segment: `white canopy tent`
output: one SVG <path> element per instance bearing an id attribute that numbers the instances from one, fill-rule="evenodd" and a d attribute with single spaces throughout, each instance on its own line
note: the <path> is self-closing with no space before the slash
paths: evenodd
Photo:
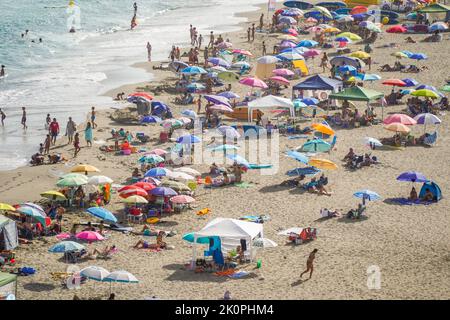
<path id="1" fill-rule="evenodd" d="M 263 224 L 227 218 L 216 218 L 208 223 L 206 226 L 199 231 L 193 233 L 194 238 L 193 245 L 193 261 L 196 261 L 196 254 L 197 238 L 218 236 L 221 240 L 222 252 L 226 253 L 240 245 L 241 239 L 245 239 L 251 258 L 252 256 L 252 242 L 254 239 L 263 237 Z"/>
<path id="2" fill-rule="evenodd" d="M 252 110 L 255 109 L 281 108 L 289 108 L 290 114 L 293 118 L 295 115 L 295 111 L 293 102 L 289 99 L 270 95 L 267 96 L 254 100 L 248 103 L 248 120 L 250 123 L 253 119 L 253 114 Z"/>

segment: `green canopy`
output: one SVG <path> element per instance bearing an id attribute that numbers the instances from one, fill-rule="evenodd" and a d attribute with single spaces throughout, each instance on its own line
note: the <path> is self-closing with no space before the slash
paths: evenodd
<path id="1" fill-rule="evenodd" d="M 13 274 L 0 272 L 0 287 L 4 286 L 17 280 L 17 275 L 15 275 Z"/>
<path id="2" fill-rule="evenodd" d="M 378 99 L 383 98 L 384 94 L 374 90 L 362 88 L 358 86 L 347 88 L 340 92 L 331 94 L 329 96 L 330 99 L 346 100 L 353 101 L 369 101 Z"/>
<path id="3" fill-rule="evenodd" d="M 438 3 L 428 6 L 427 6 L 421 9 L 417 10 L 420 13 L 445 13 L 449 11 L 450 11 L 450 6 L 443 5 L 443 4 Z"/>

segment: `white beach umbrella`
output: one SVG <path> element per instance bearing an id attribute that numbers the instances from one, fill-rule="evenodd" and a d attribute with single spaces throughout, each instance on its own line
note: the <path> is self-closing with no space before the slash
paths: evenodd
<path id="1" fill-rule="evenodd" d="M 257 63 L 262 64 L 272 64 L 276 63 L 280 61 L 281 60 L 274 56 L 264 56 L 257 59 Z"/>
<path id="2" fill-rule="evenodd" d="M 259 238 L 254 240 L 253 244 L 255 247 L 264 248 L 271 248 L 276 247 L 279 245 L 272 240 L 267 238 Z"/>
<path id="3" fill-rule="evenodd" d="M 119 271 L 114 271 L 109 274 L 104 280 L 104 281 L 111 282 L 133 283 L 137 283 L 140 281 L 132 274 L 124 270 L 117 270 Z"/>
<path id="4" fill-rule="evenodd" d="M 97 185 L 112 184 L 113 182 L 113 180 L 107 176 L 97 175 L 98 176 L 93 176 L 88 179 L 88 184 L 93 185 Z"/>
<path id="5" fill-rule="evenodd" d="M 383 144 L 377 139 L 370 137 L 366 137 L 364 138 L 364 142 L 366 145 L 370 145 L 371 144 L 376 146 L 379 147 L 383 146 Z"/>
<path id="6" fill-rule="evenodd" d="M 192 168 L 188 167 L 180 167 L 182 168 L 177 168 L 172 171 L 177 172 L 183 172 L 193 176 L 200 176 L 201 174 L 200 172 Z"/>
<path id="7" fill-rule="evenodd" d="M 280 235 L 288 236 L 292 233 L 299 234 L 302 232 L 303 228 L 299 227 L 293 227 L 288 229 L 287 229 L 280 232 L 277 234 Z"/>
<path id="8" fill-rule="evenodd" d="M 179 171 L 177 172 L 172 172 L 169 174 L 167 174 L 167 178 L 168 177 L 172 179 L 179 180 L 195 180 L 195 177 L 192 176 L 184 172 L 179 172 Z"/>
<path id="9" fill-rule="evenodd" d="M 85 268 L 80 271 L 80 275 L 96 281 L 102 281 L 110 275 L 110 272 L 104 268 L 96 266 L 90 266 Z"/>

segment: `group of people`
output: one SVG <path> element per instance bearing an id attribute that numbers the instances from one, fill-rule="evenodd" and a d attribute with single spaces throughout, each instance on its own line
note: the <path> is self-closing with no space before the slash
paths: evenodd
<path id="1" fill-rule="evenodd" d="M 358 156 L 354 151 L 352 147 L 346 155 L 343 160 L 345 162 L 345 166 L 348 168 L 353 169 L 359 169 L 366 166 L 370 166 L 378 163 L 378 160 L 376 156 L 370 157 L 372 156 L 368 153 L 363 154 L 365 155 Z"/>

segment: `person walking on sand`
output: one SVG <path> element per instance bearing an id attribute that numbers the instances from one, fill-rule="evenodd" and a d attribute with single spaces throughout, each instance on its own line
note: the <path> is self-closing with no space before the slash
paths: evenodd
<path id="1" fill-rule="evenodd" d="M 328 57 L 326 52 L 324 52 L 322 58 L 321 57 L 321 62 L 320 66 L 323 68 L 323 72 L 325 72 L 325 71 L 328 66 Z"/>
<path id="2" fill-rule="evenodd" d="M 6 114 L 2 110 L 0 107 L 0 114 L 2 126 L 4 126 L 4 121 L 6 118 Z"/>
<path id="3" fill-rule="evenodd" d="M 74 151 L 74 157 L 76 157 L 80 150 L 81 150 L 80 145 L 79 133 L 77 132 L 74 137 L 74 142 L 73 140 L 74 148 L 75 148 Z"/>
<path id="4" fill-rule="evenodd" d="M 259 29 L 262 31 L 264 24 L 264 14 L 261 14 L 259 22 Z"/>
<path id="5" fill-rule="evenodd" d="M 212 30 L 210 33 L 210 40 L 208 46 L 209 47 L 213 47 L 214 45 L 214 39 L 215 41 L 214 36 L 214 34 Z"/>
<path id="6" fill-rule="evenodd" d="M 209 54 L 208 47 L 205 47 L 204 52 L 204 58 L 205 66 L 207 66 L 209 57 Z"/>
<path id="7" fill-rule="evenodd" d="M 310 276 L 309 279 L 311 279 L 314 268 L 313 264 L 314 262 L 315 256 L 318 251 L 318 249 L 314 249 L 310 254 L 307 260 L 307 269 L 303 272 L 301 273 L 300 277 L 301 279 L 304 273 L 310 272 Z"/>
<path id="8" fill-rule="evenodd" d="M 59 124 L 56 119 L 57 118 L 53 118 L 53 121 L 50 123 L 49 128 L 50 134 L 52 138 L 52 145 L 55 145 L 58 134 L 59 136 L 60 130 Z"/>
<path id="9" fill-rule="evenodd" d="M 148 57 L 148 61 L 151 62 L 151 57 L 152 47 L 150 43 L 151 42 L 147 42 L 147 47 Z"/>
<path id="10" fill-rule="evenodd" d="M 44 154 L 49 154 L 50 152 L 51 141 L 51 137 L 49 133 L 48 135 L 47 133 L 46 138 L 44 142 Z"/>
<path id="11" fill-rule="evenodd" d="M 95 107 L 92 107 L 91 110 L 91 117 L 92 127 L 94 130 L 97 126 L 96 122 L 95 124 L 96 114 Z"/>
<path id="12" fill-rule="evenodd" d="M 67 122 L 66 129 L 66 135 L 68 138 L 68 144 L 70 144 L 73 142 L 73 138 L 76 131 L 76 125 L 74 121 L 73 122 L 72 117 L 69 117 L 69 121 Z"/>
<path id="13" fill-rule="evenodd" d="M 50 114 L 47 114 L 47 115 L 44 127 L 45 127 L 45 130 L 49 130 L 50 122 L 51 124 L 52 120 Z"/>
<path id="14" fill-rule="evenodd" d="M 85 129 L 85 138 L 88 147 L 92 147 L 93 132 L 92 127 L 90 122 L 87 122 L 87 125 Z"/>
<path id="15" fill-rule="evenodd" d="M 201 47 L 203 40 L 203 36 L 200 34 L 198 38 L 198 48 L 201 49 Z"/>
<path id="16" fill-rule="evenodd" d="M 255 28 L 256 30 L 255 25 L 255 23 L 252 23 L 251 33 L 252 39 L 253 42 L 255 39 Z"/>
<path id="17" fill-rule="evenodd" d="M 26 108 L 24 107 L 22 107 L 22 113 L 21 124 L 23 125 L 23 129 L 25 130 L 27 129 L 26 120 L 27 120 L 26 113 Z"/>

